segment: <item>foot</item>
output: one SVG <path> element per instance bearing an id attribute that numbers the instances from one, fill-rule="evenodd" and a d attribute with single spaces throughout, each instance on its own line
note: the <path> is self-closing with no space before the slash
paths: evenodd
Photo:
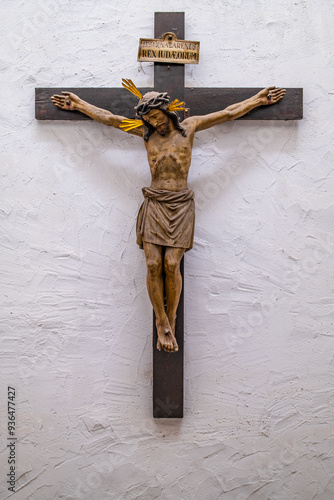
<path id="1" fill-rule="evenodd" d="M 172 331 L 174 338 L 175 336 L 175 330 L 176 320 L 176 316 L 172 317 L 168 315 L 168 312 L 167 314 L 168 318 L 170 326 L 171 326 Z"/>
<path id="2" fill-rule="evenodd" d="M 157 332 L 158 336 L 157 347 L 158 350 L 164 349 L 167 352 L 174 352 L 178 351 L 178 345 L 174 335 L 170 327 L 161 327 L 157 324 Z"/>

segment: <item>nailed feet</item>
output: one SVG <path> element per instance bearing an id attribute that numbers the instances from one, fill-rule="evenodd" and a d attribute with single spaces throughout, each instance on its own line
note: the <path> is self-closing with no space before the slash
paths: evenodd
<path id="1" fill-rule="evenodd" d="M 157 324 L 157 332 L 158 336 L 157 347 L 158 350 L 164 349 L 167 352 L 174 352 L 178 351 L 178 345 L 174 334 L 170 325 L 167 325 L 161 326 Z"/>

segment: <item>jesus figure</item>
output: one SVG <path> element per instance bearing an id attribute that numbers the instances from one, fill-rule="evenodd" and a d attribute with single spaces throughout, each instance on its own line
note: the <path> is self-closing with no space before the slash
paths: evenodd
<path id="1" fill-rule="evenodd" d="M 85 102 L 73 93 L 67 92 L 50 97 L 52 101 L 58 108 L 69 111 L 77 110 L 97 121 L 143 138 L 151 174 L 151 186 L 143 188 L 144 201 L 140 209 L 137 220 L 137 243 L 144 249 L 147 267 L 147 290 L 155 313 L 158 338 L 157 349 L 175 353 L 178 349 L 175 333 L 176 314 L 182 288 L 182 279 L 180 269 L 180 263 L 184 253 L 192 248 L 194 232 L 195 212 L 193 191 L 188 187 L 187 180 L 190 166 L 193 143 L 195 133 L 241 117 L 258 106 L 275 104 L 285 96 L 285 89 L 268 87 L 246 100 L 229 106 L 222 110 L 205 115 L 188 117 L 180 123 L 177 111 L 182 109 L 183 104 L 176 101 L 171 102 L 167 93 L 149 92 L 143 96 L 130 80 L 123 80 L 123 86 L 141 99 L 135 109 L 138 120 L 130 120 Z M 166 310 L 164 303 L 164 289 L 166 297 Z"/>

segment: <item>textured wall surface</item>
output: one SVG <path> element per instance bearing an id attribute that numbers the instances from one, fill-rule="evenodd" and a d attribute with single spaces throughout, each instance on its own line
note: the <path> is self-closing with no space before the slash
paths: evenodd
<path id="1" fill-rule="evenodd" d="M 190 500 L 330 500 L 334 498 L 334 434 L 333 411 L 334 358 L 333 323 L 333 129 L 333 3 L 327 0 L 206 0 L 134 1 L 0 0 L 1 157 L 1 216 L 0 459 L 0 497 L 27 500 L 175 499 Z M 185 418 L 181 421 L 153 420 L 151 406 L 152 383 L 151 308 L 145 287 L 145 257 L 135 244 L 135 217 L 142 199 L 141 188 L 150 182 L 145 150 L 140 139 L 93 122 L 37 122 L 34 118 L 34 87 L 120 86 L 122 77 L 132 78 L 139 87 L 153 85 L 153 64 L 136 62 L 139 37 L 153 37 L 153 12 L 158 11 L 186 11 L 186 38 L 201 41 L 200 65 L 186 67 L 186 86 L 268 86 L 304 87 L 304 120 L 297 122 L 232 122 L 196 135 L 189 183 L 197 198 L 197 223 L 194 249 L 186 255 L 185 340 Z M 12 495 L 6 482 L 8 472 L 7 385 L 16 388 L 16 492 Z"/>

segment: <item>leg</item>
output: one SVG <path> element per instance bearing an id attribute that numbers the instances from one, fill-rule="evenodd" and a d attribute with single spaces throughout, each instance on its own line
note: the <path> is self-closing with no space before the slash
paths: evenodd
<path id="1" fill-rule="evenodd" d="M 166 247 L 164 262 L 164 266 L 166 275 L 165 284 L 167 304 L 167 315 L 175 337 L 175 330 L 176 314 L 182 289 L 182 278 L 180 270 L 180 263 L 185 251 L 183 248 L 178 248 Z"/>
<path id="2" fill-rule="evenodd" d="M 178 347 L 164 307 L 164 290 L 162 272 L 162 248 L 163 247 L 148 243 L 144 243 L 144 248 L 147 266 L 147 286 L 148 292 L 156 317 L 156 322 L 158 337 L 157 349 L 161 350 L 161 347 L 168 352 L 172 352 L 178 350 Z"/>

